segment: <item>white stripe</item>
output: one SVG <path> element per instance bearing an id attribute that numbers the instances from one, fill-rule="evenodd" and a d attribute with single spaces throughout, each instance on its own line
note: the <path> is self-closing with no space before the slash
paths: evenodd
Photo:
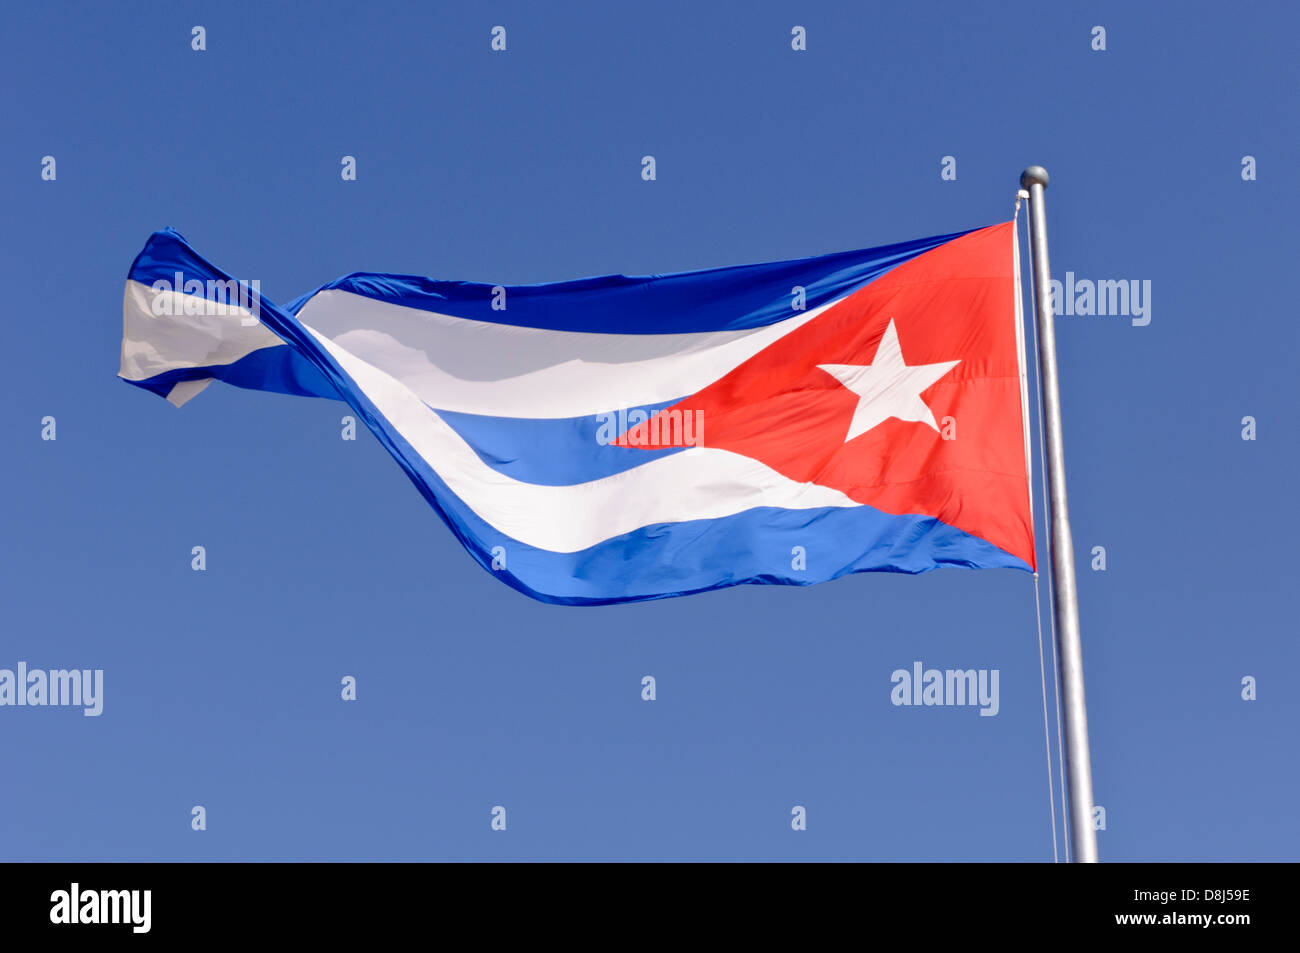
<path id="1" fill-rule="evenodd" d="M 450 490 L 499 531 L 523 543 L 552 552 L 574 552 L 650 524 L 723 517 L 761 506 L 797 509 L 859 506 L 842 492 L 818 484 L 794 482 L 756 460 L 716 448 L 690 448 L 618 474 L 573 486 L 542 486 L 517 481 L 484 464 L 460 436 L 423 402 L 422 398 L 392 376 L 352 354 L 311 327 L 305 326 L 420 456 L 440 475 Z"/>
<path id="2" fill-rule="evenodd" d="M 670 334 L 616 334 L 557 331 L 495 324 L 400 306 L 340 290 L 327 290 L 312 297 L 298 314 L 301 321 L 360 359 L 398 379 L 432 407 L 465 413 L 523 418 L 574 417 L 663 402 L 693 394 L 835 303 L 831 302 L 768 326 L 748 330 Z"/>
<path id="3" fill-rule="evenodd" d="M 191 399 L 206 388 L 215 379 L 210 377 L 201 379 L 180 381 L 175 384 L 167 394 L 166 399 L 178 408 L 182 406 Z"/>

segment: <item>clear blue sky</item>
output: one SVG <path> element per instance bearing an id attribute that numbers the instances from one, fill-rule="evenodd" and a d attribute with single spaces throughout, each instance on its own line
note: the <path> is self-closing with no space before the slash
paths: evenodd
<path id="1" fill-rule="evenodd" d="M 569 609 L 530 602 L 474 564 L 371 434 L 339 440 L 343 404 L 213 386 L 181 410 L 117 379 L 124 274 L 150 231 L 171 224 L 213 261 L 281 303 L 351 270 L 390 271 L 512 284 L 617 272 L 661 272 L 814 255 L 1006 221 L 1022 167 L 1046 164 L 1054 272 L 1152 281 L 1152 324 L 1137 329 L 1122 317 L 1061 317 L 1058 334 L 1097 801 L 1108 809 L 1102 859 L 1298 859 L 1295 581 L 1297 328 L 1291 280 L 1297 243 L 1294 6 L 960 3 L 312 4 L 12 5 L 0 41 L 5 146 L 0 153 L 6 351 L 0 508 L 0 667 L 103 668 L 106 700 L 99 719 L 68 709 L 0 708 L 0 854 L 7 859 L 1051 859 L 1032 579 L 1015 571 L 859 575 L 809 589 L 746 587 L 648 604 Z M 890 673 L 913 663 L 1000 670 L 1001 712 L 890 706 Z M 358 181 L 340 181 L 341 156 L 358 158 Z M 339 700 L 342 676 L 357 676 L 359 700 Z M 508 831 L 488 829 L 493 805 L 508 808 Z M 488 50 L 495 24 L 507 27 L 508 52 Z M 1108 571 L 1088 571 L 1094 545 L 1107 547 Z M 191 806 L 207 807 L 208 831 L 190 830 Z M 658 678 L 658 701 L 640 701 L 644 674 Z M 207 547 L 207 572 L 190 571 L 192 546 Z M 1240 700 L 1242 676 L 1258 678 L 1258 701 Z M 790 51 L 793 25 L 807 27 L 807 52 Z M 790 830 L 794 804 L 808 808 L 808 831 Z M 1240 179 L 1245 154 L 1258 157 L 1258 182 Z M 958 180 L 940 181 L 943 155 L 957 157 Z M 189 49 L 193 25 L 207 28 L 207 52 Z M 657 182 L 639 178 L 644 154 L 657 157 Z M 1242 416 L 1258 418 L 1258 440 L 1240 439 Z M 39 439 L 43 416 L 57 417 L 57 441 Z M 41 181 L 42 156 L 57 157 L 57 180 Z M 1107 28 L 1107 51 L 1089 49 L 1096 24 Z"/>

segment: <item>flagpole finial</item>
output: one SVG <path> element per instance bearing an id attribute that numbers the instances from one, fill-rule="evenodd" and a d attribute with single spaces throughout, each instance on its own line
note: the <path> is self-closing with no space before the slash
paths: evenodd
<path id="1" fill-rule="evenodd" d="M 1033 165 L 1026 168 L 1022 173 L 1020 181 L 1022 187 L 1027 189 L 1033 184 L 1039 184 L 1046 189 L 1049 182 L 1049 178 L 1047 170 L 1043 167 L 1039 165 Z"/>

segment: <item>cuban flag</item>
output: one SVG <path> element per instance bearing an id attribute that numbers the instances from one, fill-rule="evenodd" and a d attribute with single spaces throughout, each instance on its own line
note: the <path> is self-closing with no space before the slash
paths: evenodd
<path id="1" fill-rule="evenodd" d="M 542 602 L 585 605 L 656 599 L 747 583 L 807 585 L 866 570 L 920 573 L 942 567 L 1033 569 L 1024 355 L 1013 222 L 969 231 L 812 258 L 653 276 L 616 275 L 547 284 L 507 286 L 355 272 L 280 307 L 204 259 L 171 228 L 153 234 L 131 268 L 126 285 L 120 377 L 182 406 L 216 379 L 240 387 L 344 401 L 383 444 L 474 559 L 504 582 Z"/>

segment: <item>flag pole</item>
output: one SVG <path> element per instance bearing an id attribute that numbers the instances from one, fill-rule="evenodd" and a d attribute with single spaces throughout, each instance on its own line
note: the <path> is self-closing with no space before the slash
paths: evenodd
<path id="1" fill-rule="evenodd" d="M 1049 486 L 1052 584 L 1059 661 L 1059 676 L 1063 701 L 1071 844 L 1074 862 L 1098 862 L 1097 845 L 1093 822 L 1093 797 L 1073 543 L 1068 518 L 1061 414 L 1044 202 L 1044 195 L 1049 179 L 1046 169 L 1037 165 L 1026 168 L 1020 178 L 1021 185 L 1029 194 L 1028 206 L 1039 350 L 1039 378 L 1043 401 L 1043 427 Z"/>

